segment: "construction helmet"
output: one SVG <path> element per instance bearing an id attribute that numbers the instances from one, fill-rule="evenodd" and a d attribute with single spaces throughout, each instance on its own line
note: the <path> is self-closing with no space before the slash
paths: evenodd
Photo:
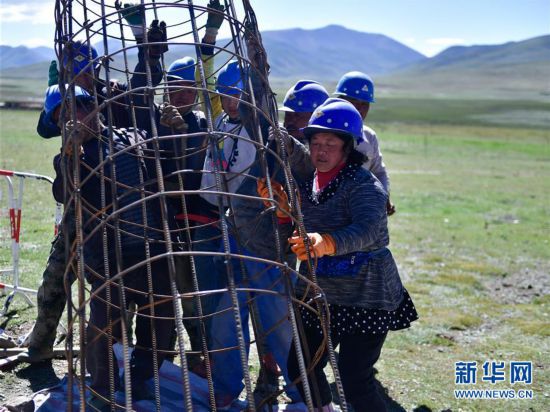
<path id="1" fill-rule="evenodd" d="M 307 126 L 301 129 L 309 141 L 314 133 L 327 132 L 331 132 L 337 134 L 345 140 L 353 138 L 357 144 L 363 141 L 363 125 L 361 115 L 353 105 L 347 101 L 339 98 L 329 98 L 313 112 Z"/>
<path id="2" fill-rule="evenodd" d="M 323 86 L 317 82 L 309 80 L 299 80 L 293 87 L 289 89 L 283 101 L 283 105 L 278 109 L 282 111 L 295 112 L 307 112 L 311 113 L 327 99 L 329 98 L 329 94 Z"/>
<path id="3" fill-rule="evenodd" d="M 61 105 L 63 99 L 58 85 L 54 85 L 47 88 L 45 95 L 44 106 L 44 112 L 45 114 L 44 121 L 49 124 L 55 126 L 55 122 L 54 122 L 52 117 L 57 107 Z M 75 85 L 74 88 L 74 95 L 77 101 L 88 102 L 94 102 L 94 97 L 90 95 L 87 91 L 80 87 Z M 70 95 L 69 90 L 69 85 L 66 85 L 66 98 L 69 98 Z"/>
<path id="4" fill-rule="evenodd" d="M 73 72 L 75 76 L 83 71 L 90 72 L 99 68 L 100 67 L 100 63 L 98 59 L 98 53 L 95 47 L 87 43 L 84 43 L 80 41 L 70 42 L 65 46 L 63 54 L 63 66 L 68 69 L 69 65 L 69 61 L 72 60 Z"/>
<path id="5" fill-rule="evenodd" d="M 167 76 L 168 80 L 180 80 L 192 82 L 195 82 L 195 67 L 196 63 L 195 59 L 189 56 L 184 57 L 174 61 L 168 68 Z"/>
<path id="6" fill-rule="evenodd" d="M 216 86 L 216 90 L 220 93 L 228 95 L 237 95 L 241 93 L 243 89 L 243 75 L 240 68 L 238 60 L 232 60 L 225 66 L 220 70 L 217 80 Z"/>
<path id="7" fill-rule="evenodd" d="M 337 84 L 334 94 L 337 96 L 344 96 L 366 102 L 373 103 L 375 102 L 374 93 L 374 85 L 372 79 L 367 75 L 361 72 L 355 71 L 344 74 Z"/>

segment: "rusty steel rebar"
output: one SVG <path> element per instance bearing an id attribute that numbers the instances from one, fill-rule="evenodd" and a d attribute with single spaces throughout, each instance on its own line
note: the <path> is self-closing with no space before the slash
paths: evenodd
<path id="1" fill-rule="evenodd" d="M 101 302 L 107 309 L 108 327 L 95 331 L 97 340 L 106 337 L 108 344 L 109 396 L 104 399 L 113 409 L 132 410 L 131 349 L 147 352 L 152 358 L 153 401 L 158 412 L 162 409 L 159 369 L 163 356 L 168 353 L 180 359 L 182 407 L 190 411 L 195 408 L 189 358 L 200 359 L 208 389 L 206 404 L 210 410 L 217 410 L 217 395 L 211 355 L 238 350 L 248 410 L 266 410 L 284 390 L 280 389 L 263 399 L 256 399 L 248 364 L 255 363 L 262 372 L 266 367 L 261 359 L 267 354 L 266 339 L 283 324 L 289 322 L 305 394 L 304 404 L 312 411 L 317 390 L 309 387 L 307 375 L 327 349 L 343 411 L 346 405 L 328 330 L 328 308 L 316 283 L 314 259 L 310 263 L 307 275 L 300 274 L 284 245 L 284 238 L 275 213 L 279 205 L 270 180 L 277 175 L 288 192 L 292 211 L 288 216 L 299 234 L 306 238 L 285 143 L 280 135 L 276 98 L 268 83 L 268 59 L 250 1 L 224 0 L 222 15 L 230 37 L 213 45 L 216 70 L 207 74 L 201 48 L 208 7 L 190 0 L 168 1 L 141 1 L 143 40 L 139 45 L 129 34 L 131 30 L 118 5 L 102 0 L 57 0 L 55 10 L 56 25 L 55 46 L 60 68 L 60 90 L 65 98 L 60 112 L 63 148 L 72 147 L 72 155 L 64 157 L 65 218 L 74 220 L 77 235 L 66 243 L 66 286 L 69 290 L 74 273 L 77 294 L 68 293 L 68 317 L 67 358 L 69 362 L 69 387 L 77 383 L 80 399 L 86 399 L 92 391 L 86 378 L 87 352 L 95 342 L 87 340 L 86 329 L 95 328 L 90 323 L 90 301 Z M 222 95 L 210 86 L 219 69 L 231 60 L 237 60 L 245 80 L 238 100 L 248 136 L 217 130 L 212 100 Z M 104 124 L 104 132 L 95 134 L 91 141 L 102 148 L 97 164 L 92 167 L 83 160 L 81 149 L 72 139 L 68 121 L 76 122 L 75 86 L 81 84 L 82 76 L 91 76 L 93 87 L 88 91 L 95 99 L 93 108 L 86 118 Z M 178 90 L 194 91 L 198 97 L 193 109 L 201 111 L 206 126 L 197 131 L 160 133 L 157 122 L 158 104 L 170 102 L 170 93 Z M 271 222 L 274 258 L 250 255 L 243 250 L 244 228 L 236 221 L 234 204 L 244 201 L 258 208 L 258 215 L 246 225 L 255 225 L 264 218 Z M 254 146 L 256 157 L 245 170 L 231 172 L 221 167 L 223 154 L 219 144 L 229 139 Z M 317 312 L 325 336 L 324 343 L 316 354 L 302 352 L 303 334 L 299 309 Z M 212 349 L 205 332 L 212 320 L 229 312 L 233 317 L 237 345 Z M 227 286 L 214 290 L 202 288 L 195 260 L 204 256 L 224 261 Z M 168 61 L 181 57 L 183 52 L 196 60 L 196 82 L 192 84 L 174 84 L 167 79 Z M 170 303 L 177 345 L 167 351 L 158 349 L 156 321 L 167 319 L 156 315 L 159 305 Z M 211 222 L 198 224 L 190 219 L 189 207 L 191 196 L 215 195 L 218 217 Z M 265 296 L 284 300 L 287 314 L 266 330 L 262 324 L 258 299 Z M 102 49 L 95 59 L 89 52 L 89 70 L 75 75 L 68 53 L 78 40 Z M 252 181 L 265 177 L 270 199 L 228 190 L 231 180 L 240 178 Z M 200 241 L 193 236 L 197 229 L 210 226 L 219 228 L 219 251 L 196 251 Z M 145 174 L 139 166 L 135 185 L 127 185 L 121 177 L 117 161 L 123 157 L 148 165 Z M 145 118 L 150 126 L 145 139 L 120 148 L 114 145 L 122 127 L 134 133 Z M 134 347 L 131 324 L 140 319 L 149 322 L 151 347 Z M 161 54 L 162 80 L 155 85 L 148 51 L 160 45 L 167 46 L 169 54 Z M 228 293 L 232 308 L 206 313 L 203 307 L 203 298 Z M 170 158 L 178 168 L 165 174 L 167 144 L 187 149 L 192 139 L 202 139 L 202 146 L 191 152 L 182 150 Z M 241 318 L 242 300 L 238 296 L 245 296 L 252 329 L 260 360 L 249 360 L 249 324 Z M 167 36 L 162 42 L 148 40 L 148 28 L 152 20 L 165 20 Z M 213 173 L 215 184 L 209 187 L 194 188 L 187 185 L 191 175 Z M 190 159 L 209 151 L 213 160 L 213 170 L 189 168 Z M 123 383 L 112 373 L 116 360 L 112 347 L 117 343 L 122 346 Z M 279 270 L 280 280 L 263 288 L 255 287 L 255 281 L 273 269 Z M 143 253 L 138 260 L 128 260 L 126 239 L 143 244 Z M 298 277 L 319 299 L 311 300 L 312 295 L 296 296 L 293 285 Z M 200 347 L 191 348 L 186 326 L 190 322 L 197 326 Z M 89 185 L 97 185 L 100 196 L 95 206 L 84 194 Z M 146 72 L 137 72 L 132 68 L 138 50 L 143 52 Z M 91 262 L 89 251 L 98 239 L 102 263 Z M 130 310 L 129 302 L 137 296 L 146 298 L 147 305 Z M 133 276 L 138 271 L 145 279 L 146 288 L 135 288 Z M 183 216 L 176 225 L 170 210 L 176 202 Z M 162 279 L 167 283 L 170 294 L 158 294 L 155 287 Z M 158 214 L 162 226 L 156 228 L 149 221 L 152 212 Z M 133 87 L 132 80 L 136 75 L 145 76 L 145 84 Z M 268 126 L 275 130 L 276 142 L 269 142 L 266 131 Z M 263 264 L 264 269 L 256 273 L 248 269 L 251 263 Z M 120 111 L 127 114 L 127 124 L 117 124 Z M 68 390 L 68 409 L 73 409 L 73 392 Z M 190 288 L 183 291 L 179 284 L 183 275 Z M 102 285 L 91 287 L 86 278 L 100 280 Z M 117 389 L 124 393 L 123 404 L 114 396 Z M 234 267 L 239 267 L 243 280 L 236 279 Z M 127 86 L 118 88 L 116 78 L 122 79 Z M 166 267 L 166 273 L 158 274 L 159 263 Z M 152 247 L 162 247 L 163 253 L 152 253 Z M 129 220 L 127 216 L 140 216 L 137 222 Z M 86 402 L 79 402 L 79 409 L 85 411 Z M 193 313 L 184 310 L 190 303 Z M 92 69 L 98 63 L 101 70 Z"/>

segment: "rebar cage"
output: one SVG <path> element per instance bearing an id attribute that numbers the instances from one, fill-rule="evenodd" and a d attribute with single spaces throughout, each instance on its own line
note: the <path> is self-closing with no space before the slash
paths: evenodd
<path id="1" fill-rule="evenodd" d="M 305 236 L 288 157 L 279 129 L 276 99 L 268 83 L 269 66 L 254 13 L 249 1 L 223 1 L 221 7 L 187 1 L 142 1 L 134 6 L 96 0 L 56 1 L 56 28 L 55 43 L 59 69 L 59 87 L 63 97 L 60 116 L 63 146 L 59 164 L 65 198 L 63 226 L 66 254 L 65 286 L 68 292 L 68 339 L 69 387 L 78 386 L 78 395 L 69 390 L 68 406 L 86 409 L 86 401 L 94 396 L 113 410 L 132 410 L 132 400 L 147 399 L 159 410 L 165 408 L 159 373 L 162 362 L 170 359 L 181 367 L 181 408 L 215 410 L 226 403 L 225 384 L 241 393 L 250 411 L 268 409 L 297 383 L 285 381 L 282 389 L 268 377 L 277 366 L 284 371 L 289 348 L 296 352 L 307 408 L 312 411 L 317 389 L 306 380 L 307 371 L 318 361 L 322 353 L 302 353 L 300 310 L 315 311 L 322 322 L 326 342 L 320 349 L 328 351 L 343 409 L 345 404 L 328 330 L 327 306 L 315 281 L 314 261 L 306 274 L 300 274 L 285 242 L 294 229 Z M 170 75 L 170 63 L 185 56 L 193 57 L 194 81 L 175 79 Z M 222 17 L 227 39 L 206 42 L 208 14 Z M 215 80 L 230 62 L 237 66 L 241 78 L 221 93 Z M 185 123 L 165 125 L 162 113 L 167 106 L 176 106 Z M 237 127 L 218 107 L 237 101 L 240 123 Z M 284 208 L 280 197 L 274 196 L 273 182 L 281 182 L 289 196 L 290 208 Z M 202 401 L 193 386 L 197 375 L 203 377 L 208 392 Z M 178 93 L 196 96 L 187 110 L 178 105 Z M 296 296 L 293 287 L 298 277 L 308 284 L 306 295 Z M 83 106 L 78 99 L 77 85 L 94 97 Z M 236 151 L 249 156 L 243 167 L 234 167 Z M 264 182 L 268 195 L 262 198 L 257 191 L 258 182 Z M 143 379 L 152 396 L 138 392 Z M 89 46 L 83 54 L 81 45 L 95 45 L 97 54 Z M 112 348 L 119 346 L 121 355 L 117 359 Z M 229 159 L 225 150 L 232 147 Z"/>

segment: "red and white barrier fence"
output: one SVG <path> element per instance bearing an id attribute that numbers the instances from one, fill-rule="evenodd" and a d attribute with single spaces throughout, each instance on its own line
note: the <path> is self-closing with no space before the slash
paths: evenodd
<path id="1" fill-rule="evenodd" d="M 34 179 L 40 181 L 46 181 L 52 184 L 53 180 L 51 177 L 30 173 L 12 171 L 0 169 L 0 177 L 4 177 L 7 183 L 8 189 L 8 198 L 9 214 L 11 237 L 11 246 L 12 268 L 0 269 L 0 294 L 4 294 L 6 290 L 12 290 L 7 298 L 2 309 L 0 311 L 0 316 L 5 315 L 15 295 L 18 294 L 22 295 L 31 306 L 34 306 L 34 301 L 28 296 L 31 294 L 37 294 L 36 290 L 19 286 L 20 239 L 21 231 L 22 206 L 24 183 L 26 179 Z M 55 216 L 54 233 L 57 234 L 62 215 L 61 205 L 57 202 L 56 207 Z M 4 276 L 12 274 L 13 284 L 2 283 Z M 14 189 L 14 180 L 18 181 L 18 188 L 17 195 Z M 0 201 L 1 199 L 1 190 L 0 192 Z"/>

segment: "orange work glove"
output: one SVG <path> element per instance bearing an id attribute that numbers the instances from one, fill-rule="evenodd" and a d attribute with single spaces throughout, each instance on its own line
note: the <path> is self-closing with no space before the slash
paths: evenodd
<path id="1" fill-rule="evenodd" d="M 288 196 L 285 191 L 281 184 L 271 179 L 271 183 L 274 199 L 278 204 L 276 212 L 276 216 L 279 218 L 288 218 L 290 213 L 290 206 Z M 269 191 L 267 186 L 265 178 L 260 178 L 257 182 L 257 191 L 260 197 L 265 199 L 269 199 Z M 264 204 L 267 208 L 272 206 L 272 202 L 264 199 Z"/>
<path id="2" fill-rule="evenodd" d="M 388 217 L 389 216 L 393 215 L 396 211 L 395 205 L 391 202 L 389 196 L 387 202 L 386 207 Z"/>
<path id="3" fill-rule="evenodd" d="M 310 252 L 313 248 L 313 254 L 318 258 L 328 255 L 334 255 L 336 252 L 336 247 L 335 242 L 332 236 L 328 234 L 308 233 L 307 235 L 309 238 L 311 245 Z M 295 232 L 293 237 L 289 238 L 289 242 L 292 246 L 291 247 L 292 252 L 296 254 L 299 260 L 303 261 L 307 259 L 306 247 L 305 246 L 304 239 Z"/>

